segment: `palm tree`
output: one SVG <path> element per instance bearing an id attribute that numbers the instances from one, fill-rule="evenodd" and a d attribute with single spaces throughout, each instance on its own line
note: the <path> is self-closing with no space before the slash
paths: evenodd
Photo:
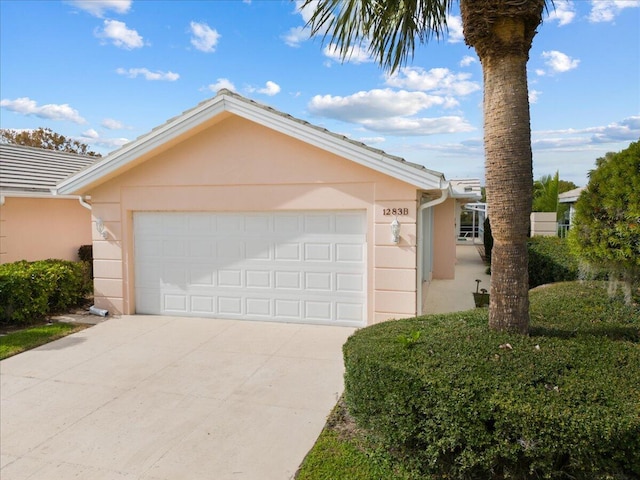
<path id="1" fill-rule="evenodd" d="M 533 185 L 533 202 L 532 211 L 537 212 L 555 212 L 559 215 L 559 209 L 560 205 L 558 202 L 559 187 L 560 183 L 558 170 L 554 176 L 548 175 L 543 175 L 540 179 L 535 181 Z"/>
<path id="2" fill-rule="evenodd" d="M 484 129 L 486 189 L 494 243 L 491 260 L 492 275 L 490 296 L 489 327 L 496 330 L 528 333 L 529 322 L 527 238 L 532 201 L 532 160 L 530 119 L 526 65 L 533 38 L 541 22 L 547 0 L 459 0 L 465 41 L 469 46 L 474 48 L 482 64 L 484 84 Z M 355 45 L 365 46 L 380 65 L 391 73 L 413 56 L 416 43 L 425 43 L 433 37 L 440 38 L 447 28 L 446 19 L 454 0 L 317 0 L 307 0 L 303 6 L 315 9 L 309 23 L 314 34 L 323 34 L 335 43 L 343 59 L 347 59 Z"/>

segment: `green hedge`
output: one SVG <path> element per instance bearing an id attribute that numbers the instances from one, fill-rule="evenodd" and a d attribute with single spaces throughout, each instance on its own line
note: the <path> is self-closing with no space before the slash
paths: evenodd
<path id="1" fill-rule="evenodd" d="M 0 265 L 0 322 L 12 324 L 30 324 L 41 320 L 50 314 L 59 312 L 79 304 L 91 290 L 91 286 L 86 263 L 60 260 L 45 260 L 33 262 L 23 261 Z"/>
<path id="2" fill-rule="evenodd" d="M 606 284 L 574 282 L 554 285 L 532 293 L 532 334 L 527 336 L 490 332 L 487 327 L 487 313 L 483 310 L 382 323 L 357 331 L 345 344 L 345 402 L 357 423 L 368 430 L 373 438 L 421 475 L 432 475 L 436 478 L 501 479 L 627 479 L 640 478 L 640 308 L 607 297 Z"/>
<path id="3" fill-rule="evenodd" d="M 577 280 L 579 276 L 579 262 L 577 258 L 570 250 L 568 242 L 566 239 L 555 237 L 547 237 L 537 236 L 528 239 L 529 265 L 529 288 L 533 288 L 540 285 L 557 282 Z"/>

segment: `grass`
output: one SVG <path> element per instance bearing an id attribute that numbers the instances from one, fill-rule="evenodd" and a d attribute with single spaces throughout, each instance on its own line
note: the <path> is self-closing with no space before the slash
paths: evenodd
<path id="1" fill-rule="evenodd" d="M 340 400 L 330 415 L 325 428 L 318 439 L 313 449 L 309 452 L 296 476 L 296 480 L 361 480 L 382 479 L 409 480 L 412 478 L 400 466 L 391 464 L 384 454 L 378 452 L 374 445 L 368 441 L 364 433 L 357 428 L 347 412 L 344 403 Z"/>
<path id="2" fill-rule="evenodd" d="M 84 329 L 88 325 L 60 322 L 55 323 L 39 325 L 20 330 L 10 332 L 0 337 L 0 360 L 10 357 L 17 354 L 37 347 Z"/>
<path id="3" fill-rule="evenodd" d="M 625 305 L 618 299 L 608 298 L 604 287 L 596 282 L 567 282 L 543 288 L 531 293 L 531 335 L 541 342 L 545 336 L 550 340 L 581 335 L 613 339 L 637 344 L 640 338 L 640 309 L 639 305 Z M 296 476 L 296 480 L 384 480 L 388 479 L 409 480 L 435 480 L 435 478 L 412 476 L 409 468 L 375 445 L 363 430 L 356 428 L 341 400 L 329 417 L 326 425 L 316 443 L 303 462 Z M 451 314 L 452 322 L 456 314 Z"/>

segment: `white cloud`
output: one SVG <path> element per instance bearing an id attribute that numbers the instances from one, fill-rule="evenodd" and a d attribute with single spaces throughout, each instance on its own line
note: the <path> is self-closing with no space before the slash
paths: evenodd
<path id="1" fill-rule="evenodd" d="M 308 104 L 309 111 L 313 114 L 349 122 L 359 123 L 368 119 L 382 119 L 390 117 L 409 116 L 417 114 L 421 110 L 439 105 L 443 105 L 446 101 L 442 97 L 430 95 L 423 92 L 396 91 L 389 89 L 376 89 L 368 91 L 361 91 L 349 96 L 315 95 Z"/>
<path id="2" fill-rule="evenodd" d="M 304 7 L 306 0 L 295 0 L 295 12 L 301 14 L 302 18 L 305 23 L 309 22 L 320 0 L 315 0 L 311 2 Z"/>
<path id="3" fill-rule="evenodd" d="M 406 88 L 411 90 L 430 91 L 440 94 L 447 94 L 464 96 L 479 90 L 481 88 L 479 84 L 469 80 L 472 74 L 466 73 L 454 73 L 446 68 L 434 68 L 427 71 L 419 67 L 403 67 L 399 72 L 387 77 L 386 82 L 387 85 L 400 88 Z"/>
<path id="4" fill-rule="evenodd" d="M 276 83 L 272 81 L 267 81 L 264 88 L 247 87 L 247 91 L 251 92 L 255 92 L 269 96 L 273 96 L 277 94 L 281 91 L 281 87 Z"/>
<path id="5" fill-rule="evenodd" d="M 466 67 L 476 62 L 476 58 L 468 55 L 463 57 L 459 64 L 462 67 Z"/>
<path id="6" fill-rule="evenodd" d="M 416 118 L 394 117 L 385 119 L 365 120 L 360 123 L 370 130 L 383 133 L 390 135 L 410 135 L 415 136 L 466 132 L 476 130 L 463 117 L 455 116 L 444 116 L 446 117 L 426 118 Z"/>
<path id="7" fill-rule="evenodd" d="M 109 130 L 118 130 L 126 128 L 124 124 L 121 122 L 117 120 L 109 118 L 105 118 L 101 123 L 101 126 Z"/>
<path id="8" fill-rule="evenodd" d="M 296 27 L 292 27 L 287 34 L 283 34 L 282 38 L 287 45 L 293 47 L 299 47 L 301 43 L 307 40 L 311 37 L 311 29 L 307 27 L 301 26 Z"/>
<path id="9" fill-rule="evenodd" d="M 362 91 L 346 97 L 326 95 L 318 95 L 312 98 L 308 105 L 309 112 L 316 115 L 361 125 L 368 130 L 390 135 L 428 135 L 439 133 L 466 132 L 474 129 L 464 118 L 456 116 L 450 116 L 435 118 L 417 118 L 413 116 L 423 110 L 435 106 L 444 106 L 450 101 L 446 97 L 434 96 L 423 92 L 395 91 L 391 89 L 376 89 L 369 91 Z"/>
<path id="10" fill-rule="evenodd" d="M 367 145 L 372 145 L 382 143 L 385 141 L 385 137 L 378 136 L 374 137 L 361 137 L 356 140 Z"/>
<path id="11" fill-rule="evenodd" d="M 13 112 L 25 115 L 51 120 L 68 121 L 79 124 L 83 124 L 87 121 L 81 116 L 78 111 L 72 108 L 67 104 L 49 104 L 38 106 L 37 102 L 27 97 L 22 97 L 14 100 L 3 99 L 0 103 L 0 107 Z"/>
<path id="12" fill-rule="evenodd" d="M 343 60 L 346 62 L 357 64 L 374 62 L 367 50 L 366 45 L 355 45 L 348 48 Z M 323 54 L 330 59 L 338 62 L 342 62 L 343 56 L 338 45 L 334 44 L 328 44 L 323 50 Z"/>
<path id="13" fill-rule="evenodd" d="M 130 9 L 132 0 L 68 0 L 68 3 L 97 17 L 103 17 L 104 13 L 110 10 L 120 14 L 126 14 Z"/>
<path id="14" fill-rule="evenodd" d="M 130 50 L 143 47 L 144 45 L 143 37 L 139 35 L 137 31 L 127 27 L 125 23 L 115 20 L 108 20 L 104 20 L 104 29 L 95 31 L 95 35 L 99 38 L 104 38 L 109 40 L 117 47 Z"/>
<path id="15" fill-rule="evenodd" d="M 231 81 L 226 78 L 218 78 L 215 83 L 211 84 L 207 87 L 210 91 L 217 92 L 220 90 L 225 89 L 236 92 L 236 87 Z"/>
<path id="16" fill-rule="evenodd" d="M 97 139 L 100 137 L 99 136 L 98 132 L 94 129 L 90 129 L 82 133 L 82 137 L 87 138 L 93 139 Z"/>
<path id="17" fill-rule="evenodd" d="M 551 69 L 552 73 L 563 73 L 574 69 L 578 67 L 580 60 L 574 59 L 563 53 L 555 50 L 551 51 L 543 51 L 542 56 L 545 60 L 545 64 Z"/>
<path id="18" fill-rule="evenodd" d="M 103 147 L 109 150 L 120 147 L 130 142 L 130 140 L 122 137 L 118 138 L 112 138 L 102 137 L 95 129 L 89 129 L 73 139 L 91 146 Z"/>
<path id="19" fill-rule="evenodd" d="M 542 92 L 532 89 L 530 89 L 528 94 L 529 102 L 530 104 L 534 104 L 538 102 L 537 101 Z"/>
<path id="20" fill-rule="evenodd" d="M 553 21 L 557 20 L 559 26 L 563 26 L 571 23 L 575 17 L 576 13 L 575 8 L 573 1 L 569 0 L 560 0 L 549 6 L 549 13 L 548 20 Z"/>
<path id="21" fill-rule="evenodd" d="M 456 16 L 451 15 L 446 18 L 448 30 L 447 41 L 449 43 L 459 43 L 464 41 L 464 37 L 461 16 Z"/>
<path id="22" fill-rule="evenodd" d="M 146 80 L 153 81 L 175 81 L 179 79 L 180 75 L 171 71 L 167 72 L 158 71 L 154 72 L 146 68 L 131 68 L 129 69 L 119 68 L 115 71 L 120 75 L 123 75 L 132 78 L 136 78 L 139 76 L 143 76 Z"/>
<path id="23" fill-rule="evenodd" d="M 267 81 L 265 87 L 261 89 L 258 90 L 258 93 L 264 94 L 269 96 L 273 96 L 280 92 L 281 91 L 281 87 L 277 84 L 276 83 L 271 81 Z"/>
<path id="24" fill-rule="evenodd" d="M 191 43 L 197 50 L 208 53 L 214 52 L 221 35 L 216 30 L 211 28 L 205 23 L 192 22 L 190 24 L 190 30 L 192 35 Z"/>
<path id="25" fill-rule="evenodd" d="M 610 143 L 630 142 L 635 141 L 640 137 L 640 116 L 631 116 L 620 121 L 612 123 L 608 125 L 591 127 L 580 129 L 571 129 L 539 131 L 532 132 L 532 136 L 536 136 L 533 142 L 534 147 L 539 149 L 568 148 L 584 148 L 588 146 L 605 144 Z"/>
<path id="26" fill-rule="evenodd" d="M 606 22 L 610 22 L 614 20 L 616 16 L 620 14 L 623 9 L 628 8 L 636 8 L 640 7 L 640 0 L 591 0 L 591 11 L 589 16 L 589 20 L 594 23 Z"/>

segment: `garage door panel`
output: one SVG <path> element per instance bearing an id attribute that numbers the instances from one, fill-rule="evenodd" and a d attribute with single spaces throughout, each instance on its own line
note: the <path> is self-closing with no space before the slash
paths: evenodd
<path id="1" fill-rule="evenodd" d="M 199 315 L 208 315 L 216 313 L 215 306 L 215 298 L 210 296 L 190 295 L 190 312 Z"/>
<path id="2" fill-rule="evenodd" d="M 245 259 L 248 261 L 258 261 L 265 260 L 269 261 L 273 258 L 272 251 L 273 251 L 273 247 L 271 243 L 267 241 L 257 239 L 255 240 L 250 240 L 245 242 Z"/>
<path id="3" fill-rule="evenodd" d="M 326 243 L 305 243 L 304 249 L 305 253 L 304 258 L 305 261 L 317 261 L 332 262 L 332 244 L 328 242 Z"/>
<path id="4" fill-rule="evenodd" d="M 134 214 L 134 229 L 136 310 L 140 313 L 204 316 L 337 324 L 360 326 L 366 322 L 366 216 L 364 212 L 293 212 L 232 214 L 208 212 L 144 212 Z"/>
<path id="5" fill-rule="evenodd" d="M 188 299 L 187 295 L 183 294 L 165 294 L 163 297 L 163 310 L 168 313 L 183 314 L 188 312 L 187 305 Z"/>
<path id="6" fill-rule="evenodd" d="M 248 270 L 245 272 L 246 284 L 246 288 L 258 288 L 263 289 L 268 288 L 272 288 L 272 276 L 271 271 L 265 270 Z"/>
<path id="7" fill-rule="evenodd" d="M 335 258 L 336 262 L 351 262 L 359 264 L 363 262 L 364 258 L 364 253 L 362 245 L 358 244 L 335 244 L 336 251 Z"/>
<path id="8" fill-rule="evenodd" d="M 238 296 L 220 296 L 217 298 L 218 312 L 221 315 L 242 315 L 242 297 Z"/>
<path id="9" fill-rule="evenodd" d="M 297 261 L 301 260 L 300 249 L 301 251 L 300 244 L 296 243 L 283 243 L 275 246 L 275 260 L 292 261 Z"/>
<path id="10" fill-rule="evenodd" d="M 268 298 L 245 298 L 245 311 L 246 315 L 250 316 L 254 316 L 269 317 L 273 316 L 272 300 Z"/>
<path id="11" fill-rule="evenodd" d="M 191 264 L 189 270 L 189 284 L 194 287 L 201 286 L 207 288 L 212 287 L 216 285 L 216 267 L 212 264 Z"/>
<path id="12" fill-rule="evenodd" d="M 242 287 L 242 271 L 239 269 L 232 270 L 226 269 L 228 270 L 218 270 L 218 281 L 217 285 L 221 288 L 235 288 Z"/>
<path id="13" fill-rule="evenodd" d="M 291 213 L 286 214 L 280 214 L 274 217 L 273 222 L 274 227 L 274 231 L 288 236 L 294 234 L 299 234 L 302 230 L 302 215 Z"/>

